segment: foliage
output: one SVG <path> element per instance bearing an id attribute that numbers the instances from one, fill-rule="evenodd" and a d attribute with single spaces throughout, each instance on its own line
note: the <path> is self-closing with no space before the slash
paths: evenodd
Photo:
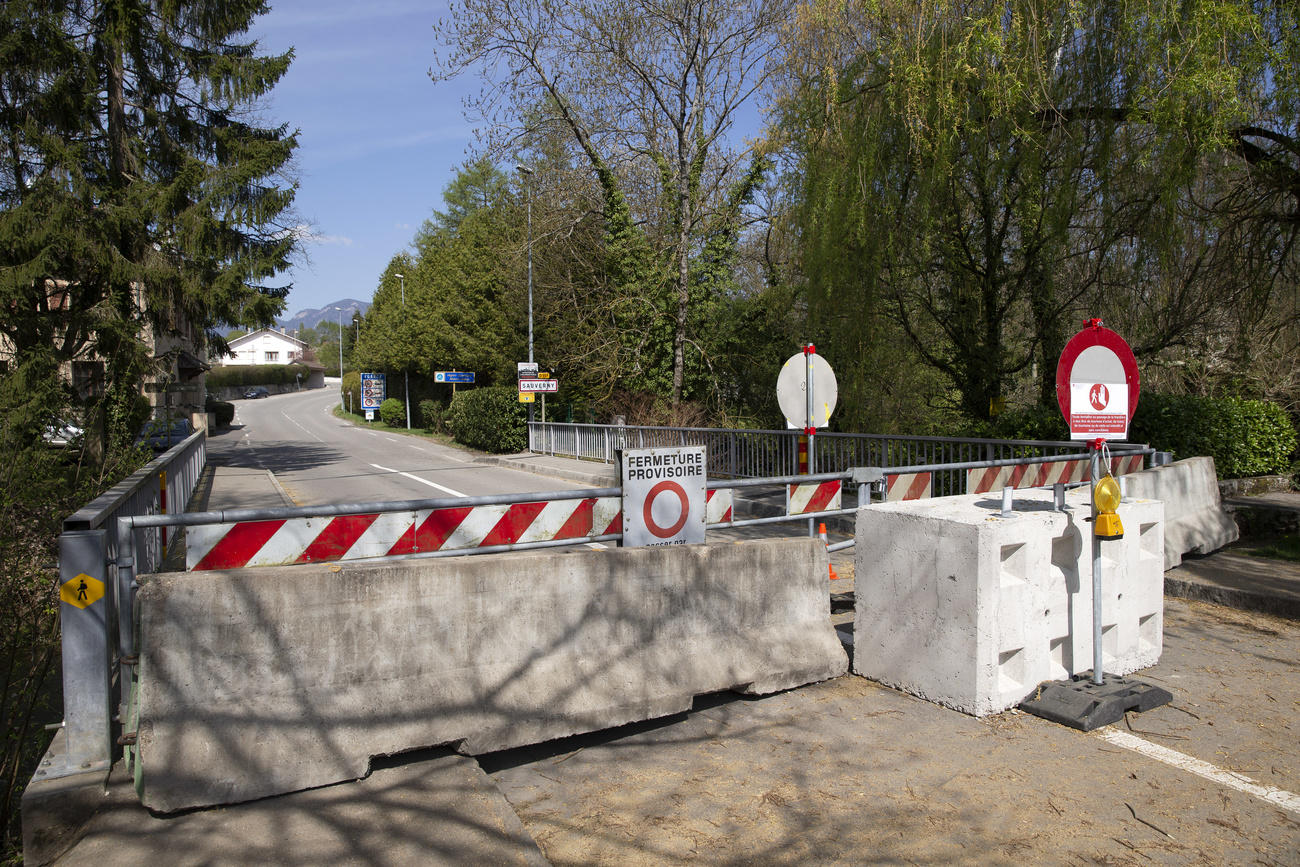
<path id="1" fill-rule="evenodd" d="M 341 382 L 341 388 L 343 395 L 343 406 L 348 411 L 358 415 L 361 411 L 361 384 L 360 373 L 356 371 L 350 371 L 343 375 Z"/>
<path id="2" fill-rule="evenodd" d="M 207 375 L 207 384 L 213 387 L 236 387 L 260 385 L 294 385 L 300 382 L 305 382 L 310 373 L 308 366 L 298 363 L 283 365 L 234 365 L 222 367 L 214 367 Z"/>
<path id="3" fill-rule="evenodd" d="M 272 323 L 288 290 L 268 283 L 287 265 L 297 243 L 289 213 L 294 186 L 283 178 L 297 139 L 283 127 L 261 127 L 254 122 L 259 103 L 285 72 L 292 56 L 259 57 L 254 41 L 240 41 L 264 5 L 254 2 L 161 3 L 156 0 L 21 0 L 4 5 L 5 40 L 0 41 L 0 136 L 0 310 L 0 331 L 19 357 L 52 347 L 60 361 L 91 356 L 106 361 L 104 399 L 93 402 L 89 428 L 109 439 L 109 449 L 134 435 L 121 424 L 122 412 L 155 363 L 144 333 L 197 338 L 224 322 L 248 328 Z"/>
<path id="4" fill-rule="evenodd" d="M 1285 412 L 1274 403 L 1233 397 L 1215 398 L 1143 393 L 1130 428 L 1130 440 L 1148 443 L 1158 450 L 1173 452 L 1176 459 L 1207 454 L 1214 458 L 1217 473 L 1222 479 L 1288 472 L 1297 446 L 1297 434 Z"/>
<path id="5" fill-rule="evenodd" d="M 447 424 L 455 439 L 466 446 L 494 453 L 510 453 L 527 449 L 527 416 L 524 406 L 518 402 L 517 391 L 513 388 L 498 386 L 458 391 L 450 404 L 447 415 Z"/>
<path id="6" fill-rule="evenodd" d="M 427 431 L 435 433 L 447 433 L 446 408 L 439 402 L 429 399 L 419 401 L 419 412 L 423 426 Z"/>
<path id="7" fill-rule="evenodd" d="M 1084 315 L 1100 315 L 1128 338 L 1143 361 L 1197 356 L 1237 371 L 1252 361 L 1250 348 L 1293 325 L 1297 222 L 1291 206 L 1277 207 L 1282 189 L 1295 190 L 1300 149 L 1290 126 L 1297 98 L 1295 11 L 1284 4 L 1232 2 L 1082 6 L 1054 0 L 962 4 L 842 3 L 826 0 L 802 6 L 788 36 L 778 131 L 793 164 L 791 213 L 801 241 L 811 329 L 839 351 L 858 351 L 845 390 L 878 393 L 887 383 L 866 380 L 874 369 L 910 376 L 917 360 L 939 376 L 916 384 L 942 402 L 950 385 L 956 406 L 968 418 L 988 420 L 1003 398 L 1027 396 L 1046 406 L 1053 402 L 1052 373 L 1062 345 Z"/>
<path id="8" fill-rule="evenodd" d="M 553 4 L 546 0 L 470 0 L 454 5 L 438 29 L 440 41 L 451 48 L 437 60 L 434 76 L 448 79 L 474 68 L 490 83 L 473 107 L 490 118 L 493 137 L 524 142 L 549 159 L 559 136 L 586 165 L 587 179 L 598 184 L 604 235 L 601 290 L 615 338 L 604 348 L 628 363 L 618 374 L 677 406 L 689 396 L 688 355 L 697 352 L 699 307 L 706 296 L 692 280 L 692 269 L 733 184 L 750 161 L 729 149 L 725 133 L 767 77 L 766 56 L 788 5 L 781 0 L 736 4 L 708 1 L 685 5 L 646 0 Z"/>
<path id="9" fill-rule="evenodd" d="M 1300 535 L 1293 533 L 1281 537 L 1273 543 L 1255 548 L 1248 549 L 1248 553 L 1254 556 L 1300 563 Z"/>
<path id="10" fill-rule="evenodd" d="M 0 860 L 7 860 L 21 844 L 19 829 L 20 796 L 49 740 L 43 726 L 59 719 L 58 656 L 59 651 L 57 536 L 65 517 L 141 465 L 144 455 L 128 446 L 95 458 L 88 442 L 61 449 L 47 447 L 42 435 L 52 425 L 81 421 L 57 373 L 57 354 L 48 349 L 29 353 L 0 374 L 0 472 L 0 556 L 0 656 L 4 674 L 0 694 L 0 776 L 5 781 L 0 793 Z M 122 424 L 138 430 L 138 420 L 127 415 Z"/>
<path id="11" fill-rule="evenodd" d="M 404 426 L 406 422 L 404 405 L 402 401 L 392 397 L 384 399 L 379 408 L 379 418 L 385 424 L 393 428 Z"/>

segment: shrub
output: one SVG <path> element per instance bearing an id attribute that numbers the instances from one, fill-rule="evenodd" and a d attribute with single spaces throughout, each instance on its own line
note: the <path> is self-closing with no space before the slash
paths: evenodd
<path id="1" fill-rule="evenodd" d="M 386 398 L 379 407 L 379 417 L 384 424 L 390 427 L 400 427 L 405 425 L 406 421 L 403 402 L 395 398 Z"/>
<path id="2" fill-rule="evenodd" d="M 285 365 L 238 365 L 223 367 L 215 367 L 207 373 L 206 382 L 209 387 L 238 387 L 281 384 L 292 385 L 308 379 L 311 370 L 305 365 L 296 362 Z"/>
<path id="3" fill-rule="evenodd" d="M 444 407 L 439 403 L 431 399 L 424 399 L 419 402 L 419 414 L 425 429 L 431 432 L 440 433 L 446 433 L 446 421 Z"/>
<path id="4" fill-rule="evenodd" d="M 526 410 L 518 401 L 516 388 L 499 386 L 458 391 L 453 399 L 447 413 L 447 425 L 457 441 L 468 446 L 490 452 L 505 453 L 522 451 L 527 447 Z"/>
<path id="5" fill-rule="evenodd" d="M 361 414 L 361 387 L 360 372 L 352 371 L 345 374 L 342 379 L 341 387 L 343 394 L 342 398 L 344 408 L 355 414 Z"/>
<path id="6" fill-rule="evenodd" d="M 1130 440 L 1148 443 L 1156 449 L 1173 452 L 1176 459 L 1208 454 L 1213 457 L 1219 477 L 1229 478 L 1287 472 L 1297 443 L 1296 431 L 1282 408 L 1271 402 L 1245 399 L 1143 394 L 1130 428 Z"/>

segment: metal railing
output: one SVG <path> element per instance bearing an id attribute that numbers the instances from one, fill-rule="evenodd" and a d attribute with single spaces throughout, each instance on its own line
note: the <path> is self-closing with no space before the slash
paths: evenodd
<path id="1" fill-rule="evenodd" d="M 206 434 L 199 430 L 66 519 L 59 540 L 60 587 L 69 588 L 61 603 L 64 751 L 42 769 L 46 778 L 108 768 L 114 756 L 112 732 L 125 698 L 120 693 L 121 682 L 116 682 L 115 645 L 124 627 L 130 629 L 131 607 L 121 601 L 130 598 L 130 589 L 122 586 L 115 565 L 123 549 L 135 551 L 134 563 L 148 571 L 160 569 L 165 552 L 164 529 L 137 527 L 122 535 L 120 518 L 162 513 L 174 517 L 184 512 L 206 463 Z"/>
<path id="2" fill-rule="evenodd" d="M 756 430 L 534 422 L 529 424 L 529 447 L 534 453 L 613 463 L 619 451 L 626 449 L 705 445 L 710 478 L 759 478 L 798 473 L 800 430 Z M 814 470 L 843 474 L 853 467 L 874 466 L 887 468 L 1062 455 L 1084 456 L 1085 443 L 1076 441 L 1045 441 L 834 433 L 818 433 L 813 437 Z M 940 473 L 935 480 L 935 496 L 963 493 L 964 480 L 954 473 Z M 1116 454 L 1125 450 L 1122 446 L 1115 447 Z"/>

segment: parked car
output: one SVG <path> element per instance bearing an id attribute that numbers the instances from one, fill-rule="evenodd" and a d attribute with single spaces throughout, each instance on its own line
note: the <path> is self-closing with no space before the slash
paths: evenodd
<path id="1" fill-rule="evenodd" d="M 60 419 L 48 425 L 42 435 L 44 442 L 51 447 L 62 448 L 79 445 L 83 434 L 82 428 L 66 419 Z"/>
<path id="2" fill-rule="evenodd" d="M 247 389 L 244 393 L 244 398 L 251 399 L 269 397 L 269 391 L 264 387 L 257 386 Z"/>
<path id="3" fill-rule="evenodd" d="M 157 419 L 146 422 L 136 440 L 137 444 L 146 443 L 155 451 L 165 451 L 177 445 L 195 432 L 188 418 L 176 418 L 169 421 L 162 419 Z"/>

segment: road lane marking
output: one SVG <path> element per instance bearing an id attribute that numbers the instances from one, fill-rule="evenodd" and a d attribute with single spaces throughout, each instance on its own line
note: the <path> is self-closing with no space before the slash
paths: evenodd
<path id="1" fill-rule="evenodd" d="M 1116 729 L 1108 728 L 1098 733 L 1101 738 L 1111 744 L 1129 749 L 1179 769 L 1188 771 L 1198 776 L 1245 793 L 1300 816 L 1300 796 L 1284 790 L 1261 784 L 1240 774 L 1222 769 L 1203 761 Z"/>
<path id="2" fill-rule="evenodd" d="M 320 442 L 325 442 L 321 438 L 300 423 L 286 412 L 282 412 L 282 416 L 291 423 L 299 428 L 313 438 Z"/>
<path id="3" fill-rule="evenodd" d="M 388 468 L 375 464 L 369 465 L 384 472 L 394 473 L 424 484 L 454 496 L 464 498 L 469 496 L 466 494 L 419 477 L 409 473 Z"/>

